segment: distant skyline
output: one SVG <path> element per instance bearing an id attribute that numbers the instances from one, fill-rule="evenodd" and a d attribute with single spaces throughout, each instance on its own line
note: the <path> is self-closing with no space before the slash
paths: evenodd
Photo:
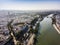
<path id="1" fill-rule="evenodd" d="M 0 0 L 0 10 L 60 10 L 60 0 Z"/>

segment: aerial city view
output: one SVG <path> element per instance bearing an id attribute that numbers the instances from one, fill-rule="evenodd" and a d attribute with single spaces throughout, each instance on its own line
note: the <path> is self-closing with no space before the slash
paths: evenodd
<path id="1" fill-rule="evenodd" d="M 60 0 L 0 0 L 0 45 L 60 45 L 60 7 L 59 9 L 60 5 Z"/>

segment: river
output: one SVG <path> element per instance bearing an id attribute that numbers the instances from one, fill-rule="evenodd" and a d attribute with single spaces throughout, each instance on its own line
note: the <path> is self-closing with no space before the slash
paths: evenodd
<path id="1" fill-rule="evenodd" d="M 58 33 L 55 29 L 52 24 L 52 20 L 49 16 L 48 19 L 46 16 L 40 23 L 39 31 L 37 32 L 39 32 L 38 37 L 37 36 L 38 41 L 36 45 L 60 45 L 60 34 L 58 34 Z"/>

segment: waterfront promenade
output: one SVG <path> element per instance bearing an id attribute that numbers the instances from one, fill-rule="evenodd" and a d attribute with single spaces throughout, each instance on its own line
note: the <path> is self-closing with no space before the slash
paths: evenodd
<path id="1" fill-rule="evenodd" d="M 56 18 L 53 19 L 55 20 L 53 26 L 60 35 L 60 15 L 58 14 L 56 15 L 52 16 Z M 52 18 L 52 22 L 53 24 L 53 20 Z"/>

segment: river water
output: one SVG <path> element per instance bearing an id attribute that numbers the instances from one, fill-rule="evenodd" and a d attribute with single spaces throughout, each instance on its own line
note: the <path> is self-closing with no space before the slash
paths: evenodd
<path id="1" fill-rule="evenodd" d="M 38 32 L 39 32 L 37 39 L 38 39 L 37 44 L 35 45 L 60 45 L 60 34 L 58 34 L 58 33 L 55 29 L 52 24 L 52 19 L 48 17 L 49 18 L 45 17 L 40 23 L 40 27 Z"/>

